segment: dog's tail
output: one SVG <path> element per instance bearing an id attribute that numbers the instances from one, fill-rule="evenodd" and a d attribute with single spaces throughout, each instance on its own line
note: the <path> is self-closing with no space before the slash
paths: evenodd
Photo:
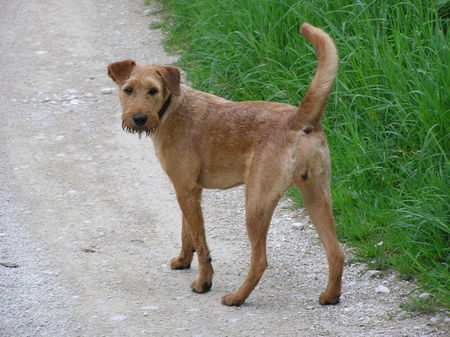
<path id="1" fill-rule="evenodd" d="M 320 29 L 304 22 L 299 31 L 313 46 L 317 52 L 318 64 L 316 72 L 306 94 L 300 104 L 298 118 L 299 124 L 304 126 L 306 124 L 313 126 L 318 123 L 323 114 L 332 85 L 333 81 L 335 77 L 338 65 L 338 61 L 337 50 L 331 38 L 324 32 Z"/>

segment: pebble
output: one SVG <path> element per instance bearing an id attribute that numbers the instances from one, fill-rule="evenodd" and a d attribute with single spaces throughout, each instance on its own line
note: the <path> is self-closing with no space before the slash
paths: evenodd
<path id="1" fill-rule="evenodd" d="M 291 225 L 291 226 L 293 229 L 302 230 L 306 229 L 307 225 L 303 223 L 297 222 L 296 222 Z"/>
<path id="2" fill-rule="evenodd" d="M 418 297 L 422 299 L 428 299 L 430 296 L 430 294 L 426 292 L 422 293 L 418 296 Z"/>
<path id="3" fill-rule="evenodd" d="M 375 292 L 380 293 L 390 293 L 389 287 L 388 289 L 386 286 L 380 285 L 379 286 L 375 288 Z"/>
<path id="4" fill-rule="evenodd" d="M 101 93 L 105 95 L 111 94 L 113 90 L 113 88 L 103 88 L 102 90 L 101 88 Z"/>
<path id="5" fill-rule="evenodd" d="M 369 270 L 366 272 L 369 277 L 374 277 L 380 275 L 381 272 L 378 270 Z"/>
<path id="6" fill-rule="evenodd" d="M 150 306 L 144 306 L 140 308 L 143 310 L 159 310 L 160 307 L 159 306 L 149 305 Z"/>
<path id="7" fill-rule="evenodd" d="M 111 317 L 111 320 L 119 321 L 126 320 L 127 318 L 127 316 L 125 315 L 115 315 Z"/>

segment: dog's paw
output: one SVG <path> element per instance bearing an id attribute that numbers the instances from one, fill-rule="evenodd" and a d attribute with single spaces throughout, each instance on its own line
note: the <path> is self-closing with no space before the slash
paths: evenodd
<path id="1" fill-rule="evenodd" d="M 200 282 L 197 280 L 191 284 L 191 287 L 192 291 L 199 294 L 207 292 L 211 289 L 212 285 L 212 282 Z"/>
<path id="2" fill-rule="evenodd" d="M 245 301 L 245 299 L 243 299 L 235 293 L 231 293 L 224 295 L 221 300 L 221 302 L 223 305 L 232 306 L 238 306 L 242 305 Z"/>
<path id="3" fill-rule="evenodd" d="M 322 305 L 334 305 L 339 303 L 340 299 L 340 295 L 332 295 L 328 294 L 325 292 L 324 292 L 320 295 L 319 299 L 319 303 Z"/>
<path id="4" fill-rule="evenodd" d="M 180 257 L 176 257 L 170 260 L 170 265 L 171 269 L 176 270 L 181 270 L 190 268 L 191 262 L 191 261 L 184 260 L 179 258 Z"/>

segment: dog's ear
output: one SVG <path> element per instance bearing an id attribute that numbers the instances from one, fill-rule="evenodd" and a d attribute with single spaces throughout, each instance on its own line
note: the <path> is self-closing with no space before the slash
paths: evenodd
<path id="1" fill-rule="evenodd" d="M 180 95 L 180 69 L 174 66 L 159 66 L 157 70 L 156 70 L 159 75 L 161 76 L 165 83 L 165 84 L 171 93 L 177 96 Z"/>
<path id="2" fill-rule="evenodd" d="M 128 79 L 130 75 L 132 70 L 136 64 L 135 61 L 131 60 L 125 60 L 118 62 L 112 63 L 108 65 L 108 76 L 119 85 L 121 85 L 124 81 Z"/>

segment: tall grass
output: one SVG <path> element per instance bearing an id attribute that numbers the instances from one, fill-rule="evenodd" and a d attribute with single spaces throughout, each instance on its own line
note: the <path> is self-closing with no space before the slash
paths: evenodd
<path id="1" fill-rule="evenodd" d="M 167 44 L 181 51 L 180 64 L 195 87 L 235 100 L 267 100 L 297 104 L 306 90 L 316 67 L 316 57 L 312 48 L 298 33 L 299 24 L 306 22 L 321 27 L 333 37 L 340 53 L 340 68 L 323 122 L 328 135 L 333 163 L 333 197 L 339 237 L 356 247 L 357 256 L 370 263 L 372 268 L 395 268 L 407 279 L 417 279 L 420 287 L 429 292 L 439 302 L 449 306 L 449 178 L 450 168 L 448 158 L 449 142 L 450 72 L 448 68 L 450 57 L 447 30 L 448 20 L 438 14 L 436 1 L 344 0 L 266 0 L 262 1 L 242 0 L 163 0 L 168 14 L 165 26 L 168 31 Z"/>

